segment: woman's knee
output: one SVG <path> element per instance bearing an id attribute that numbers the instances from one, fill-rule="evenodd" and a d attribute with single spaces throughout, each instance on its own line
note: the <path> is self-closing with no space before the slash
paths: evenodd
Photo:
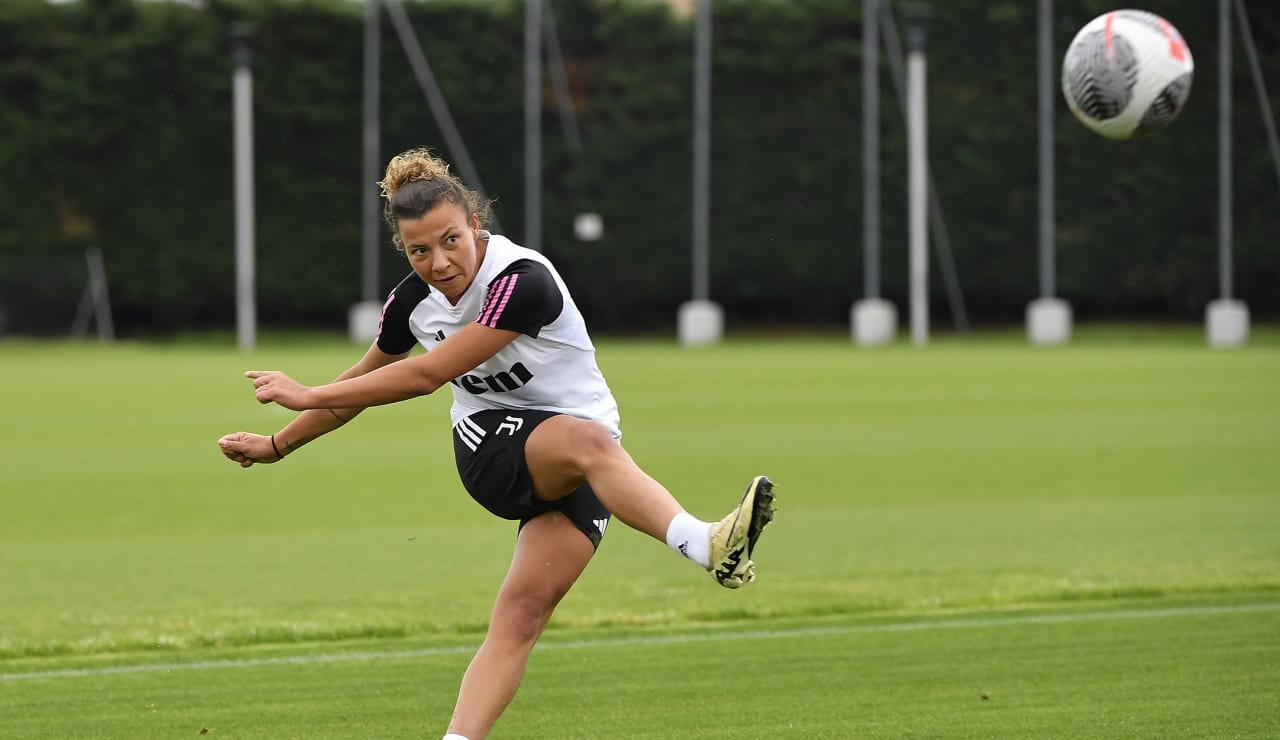
<path id="1" fill-rule="evenodd" d="M 598 422 L 562 415 L 549 420 L 535 429 L 525 445 L 525 460 L 538 496 L 547 500 L 555 500 L 572 493 L 595 475 L 608 470 L 612 466 L 629 463 L 631 459 L 606 427 Z"/>
<path id="2" fill-rule="evenodd" d="M 549 621 L 551 614 L 560 598 L 549 589 L 522 589 L 519 593 L 503 594 L 497 603 L 489 630 L 491 634 L 497 631 L 508 639 L 518 642 L 535 642 Z"/>
<path id="3" fill-rule="evenodd" d="M 594 421 L 585 421 L 575 427 L 571 441 L 574 453 L 582 470 L 588 471 L 593 467 L 627 456 L 625 451 L 604 425 Z"/>

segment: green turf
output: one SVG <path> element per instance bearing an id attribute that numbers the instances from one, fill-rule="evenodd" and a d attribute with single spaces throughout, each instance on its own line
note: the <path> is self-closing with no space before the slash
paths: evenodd
<path id="1" fill-rule="evenodd" d="M 591 631 L 569 640 L 552 635 L 536 651 L 522 692 L 491 737 L 500 738 L 916 738 L 1152 738 L 1273 738 L 1280 729 L 1280 696 L 1273 690 L 1280 677 L 1280 602 L 1228 606 L 1082 611 L 903 621 L 860 619 L 797 623 L 773 620 L 767 630 L 643 634 Z M 212 663 L 154 666 L 157 671 L 4 678 L 0 690 L 8 736 L 27 738 L 178 738 L 205 733 L 224 738 L 431 738 L 441 736 L 457 681 L 469 658 L 465 646 L 428 648 L 410 641 L 391 641 L 379 652 L 310 652 L 293 664 L 260 657 Z"/>
<path id="2" fill-rule="evenodd" d="M 562 605 L 547 637 L 763 629 L 806 621 L 913 620 L 965 615 L 1280 602 L 1280 332 L 1258 326 L 1245 350 L 1210 351 L 1199 331 L 1109 327 L 1082 331 L 1068 348 L 1031 349 L 1015 334 L 939 339 L 932 348 L 856 349 L 845 337 L 745 338 L 690 352 L 659 341 L 604 341 L 599 357 L 622 406 L 625 442 L 634 456 L 699 516 L 718 518 L 753 474 L 767 472 L 778 482 L 780 511 L 760 549 L 760 582 L 741 592 L 723 591 L 655 542 L 615 525 L 592 567 Z M 474 645 L 510 554 L 513 527 L 490 518 L 460 490 L 450 456 L 446 396 L 380 408 L 280 465 L 241 471 L 217 454 L 216 437 L 235 430 L 274 431 L 291 415 L 253 402 L 244 368 L 281 368 L 308 382 L 323 382 L 355 360 L 360 351 L 339 341 L 270 340 L 252 355 L 189 340 L 167 345 L 1 343 L 0 432 L 0 673 L 389 645 Z M 792 730 L 750 711 L 739 726 L 807 737 L 1272 737 L 1277 710 L 1251 693 L 1277 683 L 1277 612 L 1116 621 L 1123 627 L 1099 636 L 1097 622 L 916 634 L 868 633 L 769 643 L 771 650 L 814 662 L 809 671 L 762 663 L 788 689 L 776 700 L 805 714 Z M 0 683 L 0 703 L 24 708 L 21 737 L 175 737 L 210 725 L 227 737 L 331 737 L 430 736 L 451 703 L 466 652 L 385 666 L 273 666 L 185 674 L 170 687 L 154 674 L 119 674 Z M 684 722 L 696 724 L 712 698 L 680 677 L 734 654 L 725 642 L 695 647 L 627 647 L 579 689 L 567 676 L 586 653 L 548 651 L 505 720 L 506 737 L 672 736 L 611 692 L 633 680 L 637 695 L 689 708 Z M 1013 691 L 993 685 L 991 701 L 948 708 L 945 686 L 973 664 L 989 664 Z M 1221 621 L 1256 636 L 1261 652 L 1225 647 L 1222 659 L 1195 635 Z M 209 696 L 181 712 L 172 703 L 151 726 L 137 703 L 149 689 Z M 1009 665 L 995 661 L 1007 639 L 1044 634 L 1013 645 Z M 1055 669 L 1035 674 L 1035 652 L 1052 653 Z M 850 688 L 840 697 L 811 687 L 841 680 Z M 1235 731 L 1212 733 L 1235 706 Z M 538 699 L 553 684 L 574 695 Z M 730 736 L 699 724 L 694 736 Z M 61 714 L 39 706 L 84 706 Z M 540 701 L 570 704 L 562 715 Z"/>

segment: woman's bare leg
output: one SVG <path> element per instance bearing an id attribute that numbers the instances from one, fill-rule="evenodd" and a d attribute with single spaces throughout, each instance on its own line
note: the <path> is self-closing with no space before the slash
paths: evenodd
<path id="1" fill-rule="evenodd" d="M 553 610 L 582 572 L 594 553 L 592 542 L 567 518 L 559 512 L 549 512 L 528 522 L 521 531 L 510 568 L 499 592 L 485 639 L 464 675 L 449 730 L 473 740 L 484 738 L 514 696 L 524 673 L 530 652 L 549 620 Z"/>
<path id="2" fill-rule="evenodd" d="M 765 476 L 755 476 L 736 508 L 718 522 L 705 522 L 688 514 L 667 489 L 642 470 L 602 424 L 567 416 L 554 416 L 536 427 L 526 441 L 526 458 L 537 495 L 553 501 L 572 492 L 584 481 L 589 483 L 596 496 L 620 521 L 667 544 L 671 548 L 712 573 L 717 582 L 728 588 L 737 588 L 755 579 L 752 554 L 760 533 L 773 516 L 773 483 Z"/>
<path id="3" fill-rule="evenodd" d="M 569 494 L 584 482 L 589 482 L 596 495 L 615 517 L 629 526 L 665 542 L 668 528 L 673 518 L 685 510 L 666 488 L 642 470 L 603 425 L 569 416 L 555 416 L 539 425 L 527 439 L 525 452 L 535 491 L 545 499 L 554 500 Z"/>
<path id="4" fill-rule="evenodd" d="M 511 566 L 497 598 L 485 640 L 465 673 L 449 731 L 476 740 L 486 735 L 516 693 L 532 649 L 551 616 L 552 610 L 580 575 L 595 551 L 589 539 L 561 513 L 551 512 L 531 520 L 521 532 Z M 567 495 L 589 480 L 598 498 L 619 520 L 662 541 L 673 517 L 684 511 L 667 490 L 640 469 L 602 425 L 568 416 L 555 416 L 538 425 L 525 444 L 525 457 L 537 495 L 552 501 Z"/>

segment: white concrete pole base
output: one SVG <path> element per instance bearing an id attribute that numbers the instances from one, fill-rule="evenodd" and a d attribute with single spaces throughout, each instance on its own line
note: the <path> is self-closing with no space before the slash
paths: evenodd
<path id="1" fill-rule="evenodd" d="M 723 311 L 717 303 L 707 300 L 691 300 L 680 305 L 678 313 L 678 338 L 681 345 L 688 346 L 697 346 L 717 343 L 723 338 L 724 322 Z"/>
<path id="2" fill-rule="evenodd" d="M 348 319 L 349 337 L 353 342 L 364 345 L 371 344 L 376 337 L 379 323 L 381 319 L 382 303 L 368 301 L 354 304 L 349 308 Z"/>
<path id="3" fill-rule="evenodd" d="M 1208 342 L 1213 347 L 1239 347 L 1245 344 L 1248 337 L 1250 320 L 1247 306 L 1243 302 L 1227 299 L 1211 301 L 1206 308 L 1206 326 Z"/>
<path id="4" fill-rule="evenodd" d="M 1070 339 L 1072 327 L 1072 315 L 1070 305 L 1065 301 L 1055 298 L 1040 298 L 1029 304 L 1027 311 L 1027 328 L 1029 342 L 1034 345 L 1057 345 L 1067 343 Z"/>
<path id="5" fill-rule="evenodd" d="M 891 343 L 895 339 L 897 324 L 897 312 L 895 307 L 887 301 L 879 298 L 868 298 L 856 302 L 851 309 L 851 328 L 853 340 L 858 346 L 878 346 Z"/>

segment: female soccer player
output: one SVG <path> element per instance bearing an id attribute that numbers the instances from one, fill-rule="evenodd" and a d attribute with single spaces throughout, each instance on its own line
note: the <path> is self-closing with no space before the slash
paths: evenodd
<path id="1" fill-rule="evenodd" d="M 448 165 L 423 148 L 393 157 L 380 184 L 386 197 L 385 216 L 397 249 L 407 256 L 412 270 L 386 300 L 376 339 L 362 358 L 330 384 L 308 388 L 279 371 L 248 371 L 258 401 L 304 412 L 273 435 L 237 432 L 220 438 L 222 454 L 243 467 L 280 461 L 300 447 L 346 423 L 367 407 L 397 402 L 451 386 L 454 454 L 462 483 L 471 496 L 494 515 L 520 522 L 513 560 L 496 599 L 486 637 L 464 675 L 446 740 L 484 738 L 515 695 L 532 649 L 555 608 L 584 569 L 600 543 L 611 515 L 659 540 L 708 571 L 723 586 L 735 589 L 754 579 L 753 548 L 773 513 L 772 482 L 764 476 L 754 478 L 737 507 L 722 520 L 711 524 L 691 516 L 663 486 L 640 469 L 621 445 L 617 404 L 598 367 L 584 321 L 559 274 L 544 256 L 482 229 L 489 206 L 448 171 Z M 428 350 L 410 358 L 415 343 Z"/>

